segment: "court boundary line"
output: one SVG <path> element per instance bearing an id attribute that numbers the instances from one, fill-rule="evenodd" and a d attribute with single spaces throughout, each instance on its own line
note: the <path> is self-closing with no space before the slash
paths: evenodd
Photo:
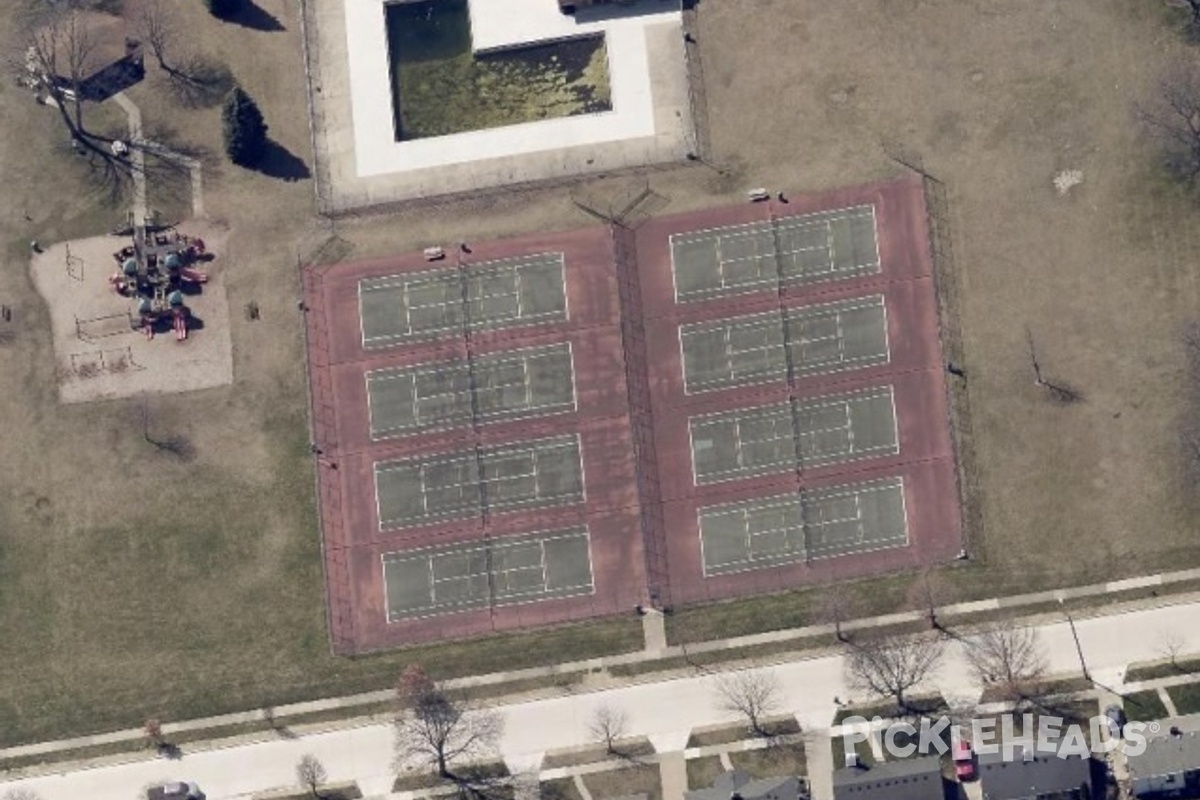
<path id="1" fill-rule="evenodd" d="M 730 225 L 675 232 L 668 235 L 673 298 L 676 304 L 683 305 L 736 297 L 763 291 L 762 287 L 782 285 L 786 287 L 840 281 L 882 272 L 882 261 L 879 251 L 878 228 L 878 214 L 874 202 L 834 209 L 829 212 L 818 211 Z M 832 268 L 822 277 L 809 280 L 797 279 L 785 280 L 777 267 L 772 278 L 731 286 L 723 286 L 681 294 L 678 285 L 679 270 L 674 248 L 677 241 L 686 243 L 690 240 L 702 242 L 713 241 L 718 247 L 722 232 L 761 228 L 770 233 L 773 243 L 778 244 L 779 228 L 794 229 L 806 226 L 801 220 L 810 220 L 815 217 L 825 217 L 822 221 L 831 232 L 831 222 L 866 217 L 867 213 L 857 214 L 849 213 L 869 208 L 872 225 L 874 261 L 864 264 L 857 264 L 846 270 L 849 274 L 840 277 Z M 796 249 L 780 252 L 778 247 L 772 247 L 771 260 L 778 263 L 780 256 L 804 252 Z M 718 257 L 718 266 L 748 259 L 735 259 L 725 262 Z M 827 250 L 832 260 L 833 249 L 831 238 Z"/>
<path id="2" fill-rule="evenodd" d="M 510 513 L 530 508 L 538 509 L 587 504 L 587 494 L 583 469 L 583 450 L 581 432 L 577 432 L 528 440 L 517 440 L 487 447 L 472 446 L 465 450 L 451 450 L 384 461 L 377 461 L 372 464 L 375 492 L 377 533 L 424 527 L 454 520 L 482 519 L 493 512 Z M 456 455 L 456 460 L 479 463 L 482 454 L 491 454 L 511 448 L 518 452 L 526 446 L 551 441 L 569 441 L 574 442 L 580 469 L 580 484 L 579 499 L 566 502 L 561 501 L 549 502 L 539 499 L 506 504 L 498 507 L 490 502 L 480 502 L 473 513 L 465 516 L 444 513 L 433 515 L 418 522 L 385 525 L 381 513 L 381 505 L 378 480 L 380 464 L 397 465 L 414 463 L 421 464 L 439 456 Z M 486 480 L 482 479 L 471 484 L 455 484 L 459 486 L 473 485 L 478 486 L 482 497 Z M 427 494 L 422 483 L 422 504 L 426 506 Z M 535 457 L 535 477 L 539 473 Z M 535 454 L 537 449 L 530 449 Z"/>
<path id="3" fill-rule="evenodd" d="M 878 356 L 864 356 L 852 359 L 840 358 L 837 366 L 813 371 L 805 371 L 802 366 L 794 369 L 799 379 L 820 375 L 833 374 L 854 370 L 886 365 L 891 363 L 891 337 L 886 296 L 881 293 L 871 295 L 865 295 L 847 300 L 871 298 L 879 300 L 878 306 L 883 316 L 884 352 Z M 842 333 L 842 312 L 874 307 L 874 304 L 864 304 L 839 309 L 837 314 L 839 353 L 844 352 L 846 338 Z M 783 314 L 785 326 L 790 312 L 805 309 L 834 305 L 835 303 L 817 305 L 786 307 Z M 884 360 L 862 367 L 862 363 L 881 356 Z"/>
<path id="4" fill-rule="evenodd" d="M 763 312 L 676 324 L 684 396 L 690 396 L 712 392 L 751 387 L 780 380 L 787 381 L 789 371 L 794 372 L 797 378 L 805 378 L 883 365 L 891 363 L 891 339 L 886 294 L 877 292 L 829 302 L 798 306 L 786 306 Z M 792 321 L 793 313 L 806 310 L 840 307 L 836 310 L 838 329 L 839 354 L 843 351 L 845 338 L 841 333 L 841 313 L 877 306 L 882 310 L 885 352 L 877 356 L 865 356 L 853 359 L 839 358 L 838 366 L 807 371 L 800 367 L 788 368 L 788 361 L 795 361 L 789 354 L 786 334 L 780 344 L 785 353 L 784 374 L 780 377 L 769 377 L 717 384 L 694 388 L 689 385 L 684 336 L 692 331 L 711 332 L 724 326 L 726 345 L 734 323 L 770 318 L 779 322 L 781 331 Z M 861 363 L 880 357 L 885 360 L 865 366 Z M 726 357 L 730 354 L 726 348 Z"/>
<path id="5" fill-rule="evenodd" d="M 680 357 L 680 365 L 683 381 L 683 389 L 685 396 L 742 387 L 749 387 L 771 382 L 779 378 L 769 377 L 709 388 L 692 389 L 689 385 L 686 352 L 684 348 L 684 335 L 692 330 L 696 330 L 705 325 L 715 326 L 732 321 L 747 321 L 753 319 L 770 319 L 775 322 L 779 322 L 782 330 L 783 319 L 777 308 L 770 311 L 710 320 L 702 320 L 676 325 L 677 339 L 679 343 Z M 725 337 L 728 341 L 728 328 Z M 781 340 L 780 346 L 785 347 Z"/>
<path id="6" fill-rule="evenodd" d="M 550 257 L 557 261 L 563 302 L 562 320 L 555 319 L 557 312 L 548 312 L 529 317 L 519 316 L 501 324 L 487 326 L 472 333 L 489 332 L 527 325 L 545 324 L 547 320 L 570 321 L 570 305 L 567 289 L 565 252 L 547 252 L 476 262 L 458 260 L 444 267 L 396 273 L 385 276 L 360 278 L 356 285 L 361 349 L 369 351 L 445 338 L 449 332 L 461 332 L 467 320 L 459 325 L 429 329 L 413 334 L 410 321 L 408 334 L 368 339 L 365 333 L 365 315 L 363 311 L 363 284 L 379 282 L 366 290 L 371 291 L 401 287 L 407 296 L 408 284 L 418 281 L 450 277 L 456 282 L 471 278 L 465 274 L 480 269 L 497 269 L 501 266 L 517 267 L 527 264 L 537 264 L 539 259 Z M 454 303 L 441 303 L 437 305 L 446 306 L 463 303 L 462 297 L 458 295 Z M 405 308 L 406 320 L 412 319 L 406 300 Z M 519 289 L 520 272 L 516 276 Z"/>
<path id="7" fill-rule="evenodd" d="M 576 598 L 583 596 L 592 596 L 596 595 L 594 560 L 592 554 L 592 538 L 590 526 L 585 524 L 576 528 L 576 535 L 582 533 L 587 543 L 587 557 L 589 582 L 585 591 L 574 591 L 585 587 L 570 587 L 571 591 L 567 594 L 505 602 L 495 602 L 492 598 L 493 593 L 489 589 L 489 600 L 479 607 L 465 607 L 461 604 L 443 611 L 418 615 L 393 617 L 388 593 L 387 572 L 387 557 L 401 553 L 421 554 L 458 545 L 470 545 L 466 542 L 439 546 L 433 545 L 406 551 L 391 551 L 380 554 L 381 570 L 381 586 L 384 597 L 386 624 L 391 625 L 444 616 L 450 614 L 516 606 L 556 600 Z M 543 560 L 545 553 L 545 542 L 569 538 L 572 534 L 570 529 L 546 529 L 480 540 L 473 550 L 489 550 L 495 547 L 494 542 L 502 542 L 506 539 L 517 539 L 528 538 L 540 541 Z M 538 538 L 541 533 L 558 534 L 547 538 Z M 489 567 L 489 587 L 492 586 Z M 431 588 L 434 583 L 431 577 Z"/>
<path id="8" fill-rule="evenodd" d="M 789 397 L 786 401 L 715 411 L 688 417 L 688 434 L 694 487 L 699 488 L 790 471 L 825 467 L 837 464 L 850 464 L 866 459 L 897 455 L 900 451 L 900 434 L 896 412 L 894 386 L 891 382 L 838 394 L 821 395 L 810 399 L 817 402 L 810 405 L 805 398 Z M 822 433 L 835 428 L 801 431 L 794 421 L 798 403 L 805 410 L 842 406 L 848 411 L 853 401 L 879 398 L 888 396 L 892 425 L 892 442 L 889 446 L 868 450 L 852 450 L 841 453 L 831 459 L 827 457 L 818 459 L 791 459 L 785 471 L 778 465 L 764 465 L 763 469 L 754 471 L 722 470 L 717 478 L 701 480 L 697 466 L 694 434 L 696 424 L 723 417 L 733 417 L 747 411 L 785 410 L 793 419 L 792 438 L 798 446 L 803 434 Z M 853 440 L 853 427 L 848 424 L 845 428 Z"/>
<path id="9" fill-rule="evenodd" d="M 426 426 L 395 427 L 386 429 L 382 435 L 376 435 L 374 427 L 374 411 L 370 389 L 372 376 L 386 372 L 397 373 L 397 377 L 407 372 L 429 372 L 439 368 L 462 365 L 470 370 L 472 358 L 460 359 L 432 360 L 406 366 L 382 367 L 364 372 L 364 383 L 366 387 L 369 432 L 372 443 L 428 433 L 461 428 L 475 418 L 486 424 L 555 417 L 565 413 L 574 413 L 578 411 L 578 398 L 574 363 L 573 342 L 567 340 L 531 347 L 494 351 L 473 357 L 476 364 L 485 359 L 494 359 L 501 364 L 524 360 L 528 361 L 527 353 L 548 353 L 561 351 L 565 345 L 571 382 L 571 407 L 550 411 L 544 410 L 556 407 L 552 404 L 528 407 L 524 410 L 512 412 L 508 411 L 472 413 L 468 418 L 461 422 L 450 421 Z M 469 400 L 474 389 L 470 388 L 465 392 L 455 394 Z"/>
<path id="10" fill-rule="evenodd" d="M 696 507 L 697 534 L 700 541 L 700 563 L 702 580 L 706 580 L 744 572 L 753 572 L 790 566 L 811 561 L 860 555 L 911 546 L 910 528 L 907 510 L 906 493 L 907 483 L 902 475 L 891 475 L 859 483 L 843 484 L 826 488 L 806 489 L 763 495 L 745 500 Z M 748 506 L 768 509 L 772 507 L 787 504 L 789 498 L 794 500 L 800 513 L 801 530 L 804 535 L 804 547 L 802 557 L 764 566 L 750 566 L 711 573 L 704 557 L 705 550 L 702 520 L 703 510 L 717 508 L 739 509 Z M 857 500 L 860 490 L 850 487 L 861 487 L 876 491 L 891 487 L 897 487 L 900 495 L 904 538 L 902 543 L 822 555 L 814 553 L 808 542 L 808 524 L 803 517 L 805 494 L 831 492 L 828 496 L 835 499 L 851 494 Z"/>
<path id="11" fill-rule="evenodd" d="M 705 557 L 705 543 L 701 521 L 702 513 L 705 508 L 712 508 L 724 506 L 731 508 L 735 508 L 753 504 L 757 501 L 764 501 L 759 508 L 770 508 L 774 506 L 784 506 L 785 502 L 777 502 L 784 498 L 796 497 L 798 493 L 789 492 L 762 496 L 750 500 L 738 501 L 727 504 L 717 504 L 710 506 L 697 506 L 696 511 L 697 532 L 700 543 L 700 562 L 702 579 L 707 579 L 713 576 L 709 573 Z M 801 516 L 801 526 L 803 529 L 803 520 Z M 720 574 L 728 574 L 727 571 Z"/>

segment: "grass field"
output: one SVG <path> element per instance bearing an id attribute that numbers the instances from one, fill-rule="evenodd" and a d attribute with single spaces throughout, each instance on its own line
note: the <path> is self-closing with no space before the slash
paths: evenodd
<path id="1" fill-rule="evenodd" d="M 709 788 L 717 777 L 725 772 L 718 755 L 700 757 L 686 760 L 686 766 L 688 781 L 688 785 L 691 790 L 704 789 Z"/>
<path id="2" fill-rule="evenodd" d="M 1192 673 L 1200 673 L 1200 658 L 1194 657 L 1181 657 L 1171 661 L 1149 665 L 1131 667 L 1127 673 L 1127 681 L 1140 681 L 1175 676 Z"/>
<path id="3" fill-rule="evenodd" d="M 1186 715 L 1200 712 L 1200 682 L 1173 685 L 1167 691 L 1175 705 L 1179 715 Z"/>
<path id="4" fill-rule="evenodd" d="M 1125 695 L 1124 708 L 1128 718 L 1136 720 L 1155 720 L 1164 718 L 1168 716 L 1168 712 L 1159 695 L 1157 690 L 1146 690 Z"/>
<path id="5" fill-rule="evenodd" d="M 138 725 L 149 715 L 169 720 L 390 686 L 403 665 L 419 659 L 435 674 L 449 675 L 550 663 L 575 655 L 623 652 L 641 645 L 640 625 L 633 619 L 387 656 L 349 660 L 329 656 L 308 441 L 296 261 L 317 245 L 311 181 L 286 181 L 228 166 L 220 155 L 220 110 L 181 108 L 152 64 L 146 81 L 129 91 L 147 123 L 204 155 L 208 215 L 233 228 L 228 251 L 217 254 L 235 309 L 253 299 L 262 309 L 258 322 L 232 315 L 236 384 L 226 389 L 150 398 L 145 403 L 156 432 L 187 437 L 196 455 L 186 463 L 158 452 L 142 439 L 138 401 L 59 407 L 55 400 L 55 371 L 46 312 L 27 277 L 28 240 L 53 241 L 110 230 L 125 218 L 125 199 L 89 176 L 85 160 L 72 157 L 53 115 L 7 81 L 0 86 L 0 101 L 9 111 L 0 122 L 0 166 L 11 201 L 0 206 L 0 239 L 5 243 L 0 302 L 14 310 L 1 338 L 0 426 L 7 430 L 0 482 L 0 514 L 0 672 L 0 746 Z M 262 106 L 275 141 L 287 152 L 309 159 L 298 14 L 290 2 L 260 2 L 286 30 L 272 33 L 218 23 L 196 2 L 178 8 L 199 49 L 225 61 Z M 87 113 L 108 127 L 120 119 L 107 105 Z M 18 39 L 11 15 L 0 16 L 0 37 Z"/>
<path id="6" fill-rule="evenodd" d="M 1072 4 L 970 0 L 749 0 L 731 5 L 700 0 L 696 36 L 705 72 L 713 164 L 654 172 L 652 184 L 676 212 L 737 201 L 748 186 L 817 190 L 899 174 L 879 143 L 888 138 L 919 154 L 947 187 L 970 406 L 981 526 L 971 530 L 972 561 L 937 576 L 945 600 L 1084 583 L 1200 563 L 1195 492 L 1182 481 L 1177 422 L 1187 411 L 1180 330 L 1200 306 L 1200 245 L 1195 202 L 1165 185 L 1135 129 L 1129 109 L 1182 46 L 1158 5 L 1109 0 Z M 641 645 L 636 619 L 353 660 L 329 657 L 309 460 L 295 264 L 325 241 L 331 227 L 314 221 L 311 180 L 285 181 L 222 164 L 217 111 L 177 107 L 155 68 L 129 96 L 179 141 L 206 152 L 206 207 L 233 230 L 221 260 L 235 308 L 253 299 L 262 307 L 258 322 L 232 315 L 236 383 L 225 389 L 148 400 L 155 425 L 191 439 L 196 457 L 183 464 L 151 451 L 141 436 L 136 402 L 57 407 L 47 313 L 26 277 L 29 238 L 51 242 L 112 228 L 124 207 L 71 156 L 49 110 L 34 105 L 11 81 L 0 83 L 0 162 L 9 202 L 0 205 L 0 301 L 15 311 L 0 337 L 0 426 L 6 431 L 0 509 L 0 745 L 136 725 L 151 714 L 167 720 L 388 686 L 404 663 L 420 659 L 434 675 L 464 674 L 630 650 Z M 440 242 L 591 224 L 570 202 L 571 187 L 548 187 L 436 202 L 340 221 L 328 256 L 384 254 Z M 294 157 L 309 160 L 298 9 L 287 0 L 257 0 L 284 30 L 270 32 L 214 22 L 197 3 L 179 4 L 192 43 L 226 62 L 263 109 L 276 142 Z M 758 630 L 810 620 L 818 608 L 812 594 L 675 612 L 696 637 Z M 910 575 L 854 585 L 865 612 L 918 605 L 919 584 Z M 1084 403 L 1050 404 L 1031 382 L 1026 328 L 1036 337 L 1043 369 L 1082 390 Z M 633 195 L 644 178 L 615 175 L 576 187 L 582 198 L 608 204 Z M 1082 169 L 1085 182 L 1061 197 L 1050 183 L 1061 169 Z M 4 15 L 0 35 L 16 42 L 11 16 Z"/>
<path id="7" fill-rule="evenodd" d="M 803 744 L 796 742 L 755 750 L 735 752 L 730 753 L 730 760 L 735 769 L 744 771 L 757 778 L 792 776 L 802 776 L 807 774 L 807 761 Z"/>
<path id="8" fill-rule="evenodd" d="M 396 138 L 403 141 L 560 117 L 612 110 L 605 42 L 602 37 L 588 37 L 477 55 L 473 53 L 466 0 L 428 0 L 416 3 L 387 5 L 386 16 L 393 83 Z"/>

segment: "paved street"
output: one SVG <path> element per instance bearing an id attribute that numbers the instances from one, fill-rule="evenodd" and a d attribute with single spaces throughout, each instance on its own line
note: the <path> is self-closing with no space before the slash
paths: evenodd
<path id="1" fill-rule="evenodd" d="M 180 762 L 148 761 L 35 778 L 0 786 L 0 792 L 20 785 L 35 789 L 46 800 L 75 800 L 82 796 L 99 800 L 132 800 L 144 785 L 167 779 L 196 780 L 212 800 L 222 800 L 295 784 L 295 764 L 303 753 L 313 753 L 326 765 L 330 781 L 357 780 L 366 796 L 388 793 L 394 775 L 390 725 L 372 726 L 187 755 Z M 504 706 L 506 722 L 502 751 L 513 768 L 536 763 L 545 750 L 589 743 L 586 721 L 594 708 L 602 701 L 627 712 L 631 730 L 649 736 L 660 751 L 682 749 L 692 728 L 736 719 L 714 705 L 713 677 L 704 676 Z M 1075 626 L 1092 677 L 1109 686 L 1119 685 L 1127 663 L 1162 658 L 1162 645 L 1168 633 L 1185 637 L 1200 621 L 1200 601 L 1081 620 Z M 835 715 L 834 697 L 848 698 L 841 656 L 829 656 L 775 666 L 786 706 L 808 730 L 827 726 Z M 1069 625 L 1064 621 L 1039 628 L 1052 673 L 1079 671 L 1079 654 Z M 959 644 L 955 643 L 931 686 L 952 697 L 977 697 L 981 688 L 974 685 Z"/>

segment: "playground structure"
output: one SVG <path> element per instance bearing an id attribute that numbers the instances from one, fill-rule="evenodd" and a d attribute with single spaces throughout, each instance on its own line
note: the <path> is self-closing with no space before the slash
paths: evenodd
<path id="1" fill-rule="evenodd" d="M 202 238 L 188 237 L 170 228 L 160 230 L 142 224 L 132 229 L 132 243 L 112 254 L 120 268 L 108 278 L 114 291 L 123 296 L 136 299 L 137 317 L 130 320 L 131 327 L 142 330 L 148 339 L 152 339 L 159 322 L 168 320 L 178 342 L 184 342 L 188 336 L 188 323 L 191 313 L 184 299 L 185 294 L 198 292 L 209 276 L 192 265 L 212 259 Z"/>

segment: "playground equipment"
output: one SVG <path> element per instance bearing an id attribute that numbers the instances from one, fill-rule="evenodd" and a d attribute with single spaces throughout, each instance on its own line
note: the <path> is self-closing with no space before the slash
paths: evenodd
<path id="1" fill-rule="evenodd" d="M 205 284 L 209 275 L 191 265 L 207 257 L 206 246 L 202 239 L 185 236 L 173 230 L 151 231 L 142 225 L 133 229 L 132 244 L 112 254 L 120 269 L 108 279 L 113 289 L 124 296 L 151 295 L 160 288 L 179 289 L 182 284 Z"/>
<path id="2" fill-rule="evenodd" d="M 186 340 L 188 335 L 188 322 L 191 312 L 185 303 L 183 294 L 178 289 L 164 295 L 157 294 L 153 297 L 141 297 L 138 302 L 138 325 L 144 333 L 147 339 L 153 339 L 156 326 L 160 320 L 169 319 L 177 341 L 181 342 Z"/>
<path id="3" fill-rule="evenodd" d="M 209 258 L 204 240 L 185 236 L 173 230 L 153 230 L 139 225 L 132 230 L 132 243 L 113 254 L 120 268 L 109 277 L 110 286 L 120 295 L 137 299 L 137 319 L 130 324 L 136 329 L 141 329 L 148 339 L 152 339 L 159 320 L 169 320 L 177 341 L 186 341 L 191 313 L 184 299 L 185 291 L 195 292 L 208 281 L 208 274 L 192 265 Z"/>

